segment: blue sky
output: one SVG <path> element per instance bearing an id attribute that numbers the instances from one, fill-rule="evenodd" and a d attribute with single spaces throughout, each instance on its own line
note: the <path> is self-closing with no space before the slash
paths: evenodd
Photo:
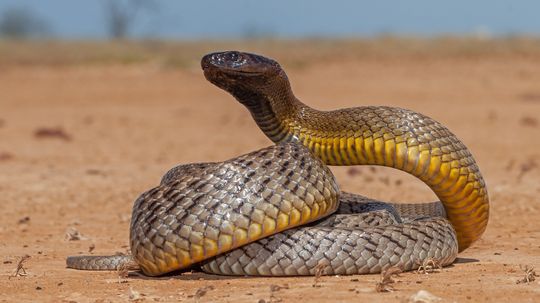
<path id="1" fill-rule="evenodd" d="M 394 1 L 384 0 L 361 1 L 347 0 L 277 0 L 267 1 L 245 0 L 196 0 L 192 1 L 174 0 L 154 0 L 157 4 L 157 10 L 138 15 L 133 31 L 133 37 L 174 38 L 178 39 L 237 38 L 249 35 L 264 34 L 287 38 L 312 37 L 373 36 L 386 33 L 425 36 L 431 36 L 445 34 L 487 34 L 491 35 L 528 34 L 540 36 L 540 0 L 490 0 L 455 0 L 451 1 L 421 0 Z M 55 36 L 68 39 L 103 38 L 107 36 L 104 13 L 106 0 L 0 0 L 0 15 L 7 9 L 17 7 L 27 7 L 47 22 Z"/>

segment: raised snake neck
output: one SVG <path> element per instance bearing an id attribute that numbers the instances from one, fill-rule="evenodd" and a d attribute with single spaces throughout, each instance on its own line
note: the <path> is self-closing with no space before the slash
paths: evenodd
<path id="1" fill-rule="evenodd" d="M 457 137 L 441 124 L 426 116 L 406 109 L 381 106 L 369 106 L 327 111 L 316 110 L 304 104 L 294 96 L 286 74 L 276 61 L 257 55 L 233 51 L 209 54 L 203 58 L 202 65 L 206 77 L 210 82 L 227 91 L 248 108 L 257 124 L 273 142 L 298 142 L 306 146 L 328 165 L 378 165 L 396 168 L 416 176 L 430 187 L 444 205 L 449 219 L 456 231 L 459 244 L 459 251 L 463 251 L 481 236 L 485 230 L 489 219 L 489 200 L 484 181 L 470 152 Z"/>

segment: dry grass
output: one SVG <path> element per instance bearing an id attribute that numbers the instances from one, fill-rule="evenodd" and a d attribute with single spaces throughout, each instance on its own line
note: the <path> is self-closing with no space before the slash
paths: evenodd
<path id="1" fill-rule="evenodd" d="M 17 264 L 17 266 L 13 273 L 10 277 L 14 277 L 25 276 L 28 274 L 24 265 L 31 257 L 30 255 L 25 255 L 21 257 Z"/>
<path id="2" fill-rule="evenodd" d="M 282 302 L 283 300 L 277 296 L 277 292 L 283 289 L 289 289 L 289 285 L 287 284 L 283 284 L 285 285 L 270 285 L 270 294 L 268 302 L 263 299 L 261 299 L 257 302 L 262 303 L 275 303 Z"/>
<path id="3" fill-rule="evenodd" d="M 236 49 L 262 53 L 272 57 L 281 57 L 280 62 L 288 68 L 301 68 L 316 60 L 328 62 L 346 59 L 371 59 L 408 56 L 414 58 L 476 56 L 481 57 L 487 54 L 494 56 L 519 55 L 540 57 L 540 39 L 521 37 L 498 39 L 481 39 L 469 37 L 442 37 L 429 39 L 394 37 L 381 37 L 370 39 L 326 39 L 280 40 L 269 39 L 261 40 L 199 41 L 159 41 L 155 40 L 114 42 L 94 41 L 12 41 L 0 40 L 0 66 L 20 65 L 43 66 L 106 65 L 156 64 L 157 66 L 169 68 L 198 67 L 201 54 L 217 50 Z"/>
<path id="4" fill-rule="evenodd" d="M 528 283 L 532 282 L 536 280 L 536 277 L 540 277 L 540 275 L 537 274 L 534 268 L 534 267 L 526 265 L 527 266 L 520 266 L 520 269 L 526 274 L 522 278 L 517 280 L 516 283 L 517 284 L 524 283 Z"/>
<path id="5" fill-rule="evenodd" d="M 77 229 L 73 227 L 69 227 L 66 231 L 65 236 L 65 240 L 68 241 L 72 241 L 87 240 L 88 238 L 82 235 Z"/>
<path id="6" fill-rule="evenodd" d="M 375 288 L 376 292 L 388 292 L 393 291 L 395 290 L 392 284 L 396 281 L 392 277 L 397 276 L 401 273 L 402 273 L 402 269 L 398 267 L 390 267 L 382 272 L 381 275 L 381 280 L 376 284 Z"/>
<path id="7" fill-rule="evenodd" d="M 428 258 L 419 263 L 419 266 L 417 270 L 417 273 L 421 273 L 425 274 L 432 273 L 442 270 L 442 266 L 440 261 L 436 259 L 430 258 Z"/>
<path id="8" fill-rule="evenodd" d="M 140 266 L 134 261 L 129 261 L 131 262 L 126 262 L 119 265 L 117 269 L 117 271 L 119 279 L 124 279 L 128 277 L 130 271 L 139 270 L 140 270 Z M 120 253 L 116 255 L 124 255 L 126 254 Z"/>
<path id="9" fill-rule="evenodd" d="M 194 298 L 195 302 L 199 302 L 200 298 L 201 298 L 207 294 L 208 292 L 209 291 L 214 289 L 214 286 L 210 285 L 209 286 L 205 286 L 201 288 L 197 289 L 196 294 L 195 292 Z"/>
<path id="10" fill-rule="evenodd" d="M 142 294 L 138 291 L 135 290 L 131 287 L 130 286 L 128 293 L 128 297 L 129 301 L 136 302 L 138 302 L 144 300 L 144 294 Z"/>
<path id="11" fill-rule="evenodd" d="M 530 159 L 526 159 L 525 162 L 522 163 L 519 168 L 519 173 L 516 180 L 521 181 L 526 174 L 538 168 L 538 163 L 537 165 L 536 159 L 532 158 L 528 158 Z"/>
<path id="12" fill-rule="evenodd" d="M 329 265 L 323 262 L 324 263 L 320 263 L 315 267 L 316 273 L 315 271 L 314 282 L 312 285 L 312 287 L 321 287 L 321 285 L 319 284 L 321 276 L 324 275 L 325 271 L 328 267 Z"/>

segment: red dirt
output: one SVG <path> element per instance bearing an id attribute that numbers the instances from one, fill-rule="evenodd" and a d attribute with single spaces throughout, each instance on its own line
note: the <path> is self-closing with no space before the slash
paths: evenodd
<path id="1" fill-rule="evenodd" d="M 178 163 L 223 160 L 272 144 L 255 125 L 247 111 L 230 96 L 207 82 L 198 68 L 170 69 L 157 67 L 149 63 L 120 66 L 7 66 L 0 73 L 0 203 L 0 302 L 48 301 L 53 302 L 181 301 L 186 302 L 299 302 L 335 302 L 340 301 L 403 302 L 420 290 L 426 290 L 448 302 L 538 301 L 540 297 L 540 277 L 529 283 L 515 283 L 526 275 L 520 266 L 534 266 L 540 271 L 540 167 L 540 125 L 540 62 L 539 58 L 519 55 L 491 56 L 395 56 L 365 59 L 354 57 L 329 63 L 310 61 L 301 66 L 285 66 L 298 97 L 315 108 L 330 109 L 362 105 L 386 105 L 410 108 L 431 116 L 446 125 L 461 138 L 474 154 L 487 182 L 492 206 L 489 226 L 482 239 L 461 254 L 456 264 L 433 274 L 401 273 L 392 285 L 393 292 L 381 293 L 374 291 L 381 275 L 320 277 L 314 287 L 314 277 L 276 278 L 222 277 L 196 273 L 150 278 L 131 275 L 121 280 L 115 272 L 88 272 L 65 269 L 65 256 L 87 253 L 94 247 L 92 254 L 110 254 L 128 249 L 128 230 L 132 203 L 140 193 L 157 184 L 164 171 Z M 382 168 L 355 167 L 334 169 L 342 189 L 389 201 L 429 201 L 435 198 L 427 187 L 404 173 Z M 28 275 L 12 277 L 21 256 L 31 256 L 22 264 Z M 33 135 L 40 129 L 62 130 L 59 134 L 37 138 Z M 68 241 L 65 234 L 71 227 L 80 232 L 79 240 Z"/>

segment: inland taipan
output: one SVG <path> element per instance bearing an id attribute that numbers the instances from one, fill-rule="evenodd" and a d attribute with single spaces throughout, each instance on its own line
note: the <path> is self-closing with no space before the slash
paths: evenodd
<path id="1" fill-rule="evenodd" d="M 376 273 L 395 265 L 405 271 L 415 269 L 426 260 L 436 260 L 442 265 L 452 264 L 459 252 L 467 248 L 484 233 L 489 217 L 489 201 L 484 181 L 471 154 L 462 142 L 443 125 L 424 115 L 405 109 L 381 106 L 368 106 L 325 111 L 316 110 L 299 101 L 294 95 L 285 72 L 276 61 L 259 55 L 234 51 L 211 53 L 203 57 L 201 65 L 207 80 L 228 92 L 247 108 L 262 131 L 276 144 L 223 162 L 186 164 L 171 169 L 163 178 L 160 185 L 142 194 L 134 203 L 130 229 L 131 255 L 101 256 L 74 256 L 67 259 L 68 267 L 80 269 L 111 270 L 130 264 L 140 267 L 145 274 L 155 276 L 197 265 L 209 273 L 232 275 L 315 275 L 322 265 L 323 274 L 351 274 Z M 392 204 L 341 191 L 327 165 L 378 165 L 392 167 L 414 175 L 428 185 L 441 202 L 410 204 Z"/>

